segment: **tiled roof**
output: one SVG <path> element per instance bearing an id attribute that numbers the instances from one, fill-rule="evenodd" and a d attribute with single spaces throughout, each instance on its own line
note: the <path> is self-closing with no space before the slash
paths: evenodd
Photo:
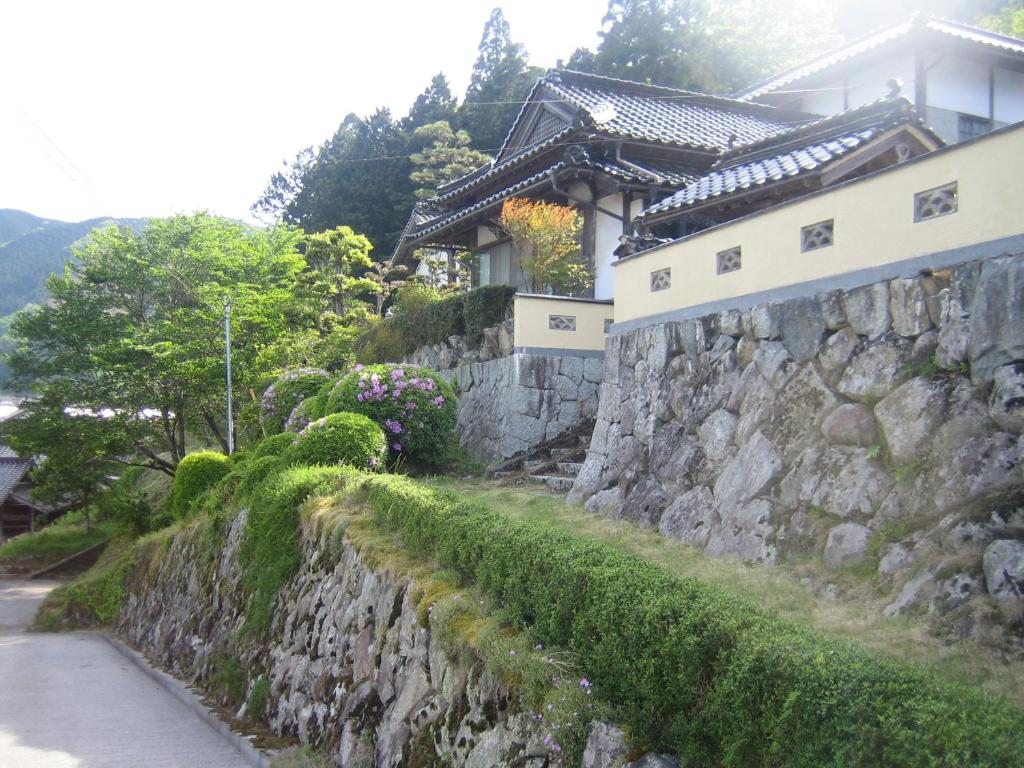
<path id="1" fill-rule="evenodd" d="M 11 448 L 5 445 L 0 444 L 0 459 L 15 459 L 19 458 L 18 454 Z"/>
<path id="2" fill-rule="evenodd" d="M 33 463 L 27 459 L 10 458 L 5 455 L 0 461 L 0 504 L 4 501 L 15 487 L 22 479 Z"/>
<path id="3" fill-rule="evenodd" d="M 956 39 L 1013 54 L 1024 55 L 1024 41 L 959 23 L 928 16 L 919 13 L 898 24 L 870 34 L 753 85 L 736 94 L 736 98 L 744 101 L 753 100 L 856 57 L 915 32 Z"/>
<path id="4" fill-rule="evenodd" d="M 745 143 L 775 134 L 789 127 L 784 117 L 769 109 L 748 110 L 752 105 L 733 99 L 564 70 L 552 70 L 543 79 L 543 84 L 584 112 L 595 129 L 602 134 L 710 151 L 724 150 L 734 141 Z"/>
<path id="5" fill-rule="evenodd" d="M 631 168 L 617 163 L 613 160 L 591 159 L 581 147 L 579 152 L 574 152 L 572 160 L 561 160 L 534 174 L 476 201 L 470 205 L 459 209 L 438 214 L 432 218 L 418 222 L 413 229 L 408 229 L 403 241 L 408 237 L 422 238 L 511 196 L 565 169 L 572 168 L 596 170 L 626 181 L 677 185 L 686 183 L 696 178 L 696 174 L 683 170 L 678 167 L 647 162 L 642 165 L 630 162 L 637 167 Z"/>
<path id="6" fill-rule="evenodd" d="M 776 134 L 789 128 L 788 116 L 773 108 L 732 99 L 565 70 L 552 70 L 539 79 L 523 107 L 520 117 L 526 112 L 539 88 L 544 87 L 563 98 L 569 105 L 581 112 L 591 131 L 616 139 L 631 139 L 711 152 L 721 151 L 737 141 L 744 143 Z M 579 129 L 578 125 L 564 128 L 546 139 L 505 156 L 499 161 L 481 167 L 438 188 L 438 203 L 465 193 L 524 161 L 566 140 L 568 136 Z M 519 119 L 518 117 L 506 140 L 507 144 Z"/>
<path id="7" fill-rule="evenodd" d="M 919 124 L 919 120 L 904 98 L 886 99 L 802 126 L 768 140 L 738 148 L 721 159 L 710 173 L 694 181 L 679 191 L 642 211 L 641 219 L 686 207 L 820 169 L 840 157 L 868 143 L 898 124 Z"/>

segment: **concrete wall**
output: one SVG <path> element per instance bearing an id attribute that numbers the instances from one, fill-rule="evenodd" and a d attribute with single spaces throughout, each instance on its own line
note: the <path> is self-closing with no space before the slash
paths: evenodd
<path id="1" fill-rule="evenodd" d="M 935 265 L 935 254 L 1024 234 L 1024 184 L 1024 126 L 1015 126 L 964 145 L 941 150 L 883 172 L 836 187 L 639 254 L 616 263 L 616 324 L 770 291 L 815 280 L 849 282 L 878 269 L 911 274 L 924 266 Z M 955 213 L 915 223 L 914 195 L 955 181 L 958 187 L 958 209 Z M 833 246 L 801 253 L 801 227 L 833 218 L 835 237 Z M 742 250 L 742 267 L 736 271 L 717 275 L 716 253 L 739 246 Z M 651 273 L 670 268 L 672 285 L 666 290 L 651 291 Z"/>
<path id="2" fill-rule="evenodd" d="M 553 351 L 557 354 L 572 351 L 603 354 L 606 333 L 605 328 L 606 322 L 613 319 L 613 304 L 609 301 L 516 294 L 514 312 L 514 335 L 516 348 L 521 351 Z M 571 318 L 575 324 L 574 329 L 564 327 L 559 321 L 551 318 Z"/>

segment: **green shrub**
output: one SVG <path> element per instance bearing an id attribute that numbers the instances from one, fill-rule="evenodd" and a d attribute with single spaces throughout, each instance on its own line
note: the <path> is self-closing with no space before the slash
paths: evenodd
<path id="1" fill-rule="evenodd" d="M 246 704 L 246 711 L 247 717 L 251 720 L 258 720 L 263 716 L 270 693 L 270 682 L 268 678 L 261 675 L 253 684 L 249 693 Z"/>
<path id="2" fill-rule="evenodd" d="M 356 358 L 365 363 L 376 363 L 399 360 L 415 348 L 406 334 L 405 329 L 391 318 L 380 320 L 360 335 L 355 344 Z"/>
<path id="3" fill-rule="evenodd" d="M 373 470 L 382 468 L 387 450 L 385 435 L 378 425 L 362 414 L 342 412 L 332 414 L 309 425 L 283 456 L 284 461 L 289 464 L 321 465 L 326 466 L 342 464 Z"/>
<path id="4" fill-rule="evenodd" d="M 405 365 L 377 365 L 357 368 L 338 382 L 328 399 L 326 407 L 329 413 L 344 411 L 360 413 L 370 418 L 384 430 L 393 459 L 403 457 L 428 466 L 436 466 L 447 461 L 456 423 L 456 402 L 454 392 L 450 384 L 428 369 Z"/>
<path id="5" fill-rule="evenodd" d="M 171 510 L 179 519 L 191 512 L 194 503 L 204 491 L 211 488 L 231 470 L 231 459 L 221 453 L 213 451 L 200 451 L 186 456 L 180 461 L 176 470 L 172 490 Z"/>
<path id="6" fill-rule="evenodd" d="M 290 432 L 283 432 L 268 437 L 257 444 L 253 450 L 250 458 L 254 460 L 270 456 L 279 456 L 285 453 L 296 441 L 296 435 Z"/>
<path id="7" fill-rule="evenodd" d="M 248 596 L 245 630 L 248 634 L 261 635 L 270 629 L 274 601 L 281 588 L 296 572 L 302 560 L 299 505 L 309 497 L 329 494 L 337 488 L 344 478 L 352 476 L 353 469 L 340 467 L 295 467 L 281 468 L 280 458 L 266 457 L 251 463 L 278 462 L 278 471 L 265 476 L 258 492 L 251 495 L 239 557 Z"/>
<path id="8" fill-rule="evenodd" d="M 295 433 L 299 432 L 321 416 L 318 415 L 314 416 L 318 408 L 318 397 L 314 395 L 303 400 L 292 410 L 285 423 L 284 428 L 287 432 Z"/>
<path id="9" fill-rule="evenodd" d="M 921 669 L 880 660 L 856 648 L 777 621 L 748 602 L 693 579 L 680 579 L 643 560 L 535 523 L 521 522 L 397 476 L 370 476 L 363 480 L 374 512 L 385 525 L 401 531 L 408 548 L 479 584 L 504 610 L 513 625 L 529 627 L 540 642 L 568 650 L 601 699 L 617 707 L 631 733 L 656 748 L 675 752 L 692 764 L 734 766 L 1013 766 L 1024 752 L 1024 713 L 1009 704 L 966 687 L 943 684 Z"/>
<path id="10" fill-rule="evenodd" d="M 246 504 L 252 499 L 256 491 L 269 479 L 285 468 L 288 464 L 279 456 L 264 456 L 259 458 L 255 458 L 240 469 L 233 495 L 236 504 Z"/>
<path id="11" fill-rule="evenodd" d="M 331 379 L 330 373 L 320 369 L 306 368 L 286 372 L 277 378 L 265 391 L 260 404 L 261 417 L 264 429 L 267 434 L 274 434 L 281 431 L 295 408 L 305 399 L 316 395 L 325 382 Z"/>
<path id="12" fill-rule="evenodd" d="M 480 336 L 484 329 L 497 325 L 512 315 L 516 287 L 508 286 L 485 286 L 473 290 L 463 295 L 463 315 L 464 327 L 466 335 L 476 338 Z"/>

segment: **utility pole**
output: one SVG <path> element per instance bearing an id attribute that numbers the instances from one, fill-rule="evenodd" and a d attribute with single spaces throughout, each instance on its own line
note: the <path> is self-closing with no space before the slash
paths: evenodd
<path id="1" fill-rule="evenodd" d="M 226 358 L 227 411 L 227 432 L 228 454 L 233 454 L 234 446 L 232 398 L 231 355 L 230 321 L 231 313 L 231 307 L 230 298 L 225 295 L 224 304 L 224 323 Z"/>

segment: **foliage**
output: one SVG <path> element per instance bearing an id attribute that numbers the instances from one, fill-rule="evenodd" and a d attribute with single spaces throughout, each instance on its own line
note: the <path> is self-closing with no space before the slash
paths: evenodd
<path id="1" fill-rule="evenodd" d="M 374 264 L 369 255 L 373 247 L 368 238 L 355 232 L 351 227 L 343 225 L 322 233 L 310 235 L 306 241 L 305 257 L 310 266 L 315 270 L 322 282 L 334 313 L 339 316 L 344 316 L 352 301 L 357 297 L 377 293 L 377 283 L 361 275 Z"/>
<path id="2" fill-rule="evenodd" d="M 583 258 L 579 239 L 582 228 L 582 215 L 572 207 L 521 198 L 512 198 L 504 201 L 499 220 L 500 225 L 511 237 L 521 255 L 521 265 L 530 291 L 534 293 L 554 292 L 559 295 L 577 295 L 593 285 L 593 271 Z"/>
<path id="3" fill-rule="evenodd" d="M 407 547 L 478 583 L 517 625 L 528 626 L 542 644 L 562 646 L 574 655 L 586 676 L 608 702 L 620 708 L 630 732 L 698 764 L 819 766 L 880 764 L 914 766 L 1014 765 L 1024 744 L 1024 715 L 1007 704 L 966 688 L 942 684 L 920 669 L 877 659 L 860 650 L 772 618 L 748 602 L 693 579 L 679 579 L 645 561 L 541 525 L 519 522 L 400 477 L 380 476 L 365 479 L 371 504 L 379 520 L 402 532 Z"/>
<path id="4" fill-rule="evenodd" d="M 253 459 L 235 470 L 237 474 L 233 496 L 233 500 L 238 503 L 246 503 L 251 500 L 258 489 L 271 477 L 287 466 L 282 456 L 268 455 Z"/>
<path id="5" fill-rule="evenodd" d="M 440 122 L 451 122 L 456 112 L 457 102 L 451 91 L 448 80 L 442 71 L 433 76 L 429 85 L 415 100 L 407 117 L 403 119 L 402 124 L 404 129 L 413 131 L 422 126 Z"/>
<path id="6" fill-rule="evenodd" d="M 111 463 L 141 464 L 172 474 L 185 452 L 185 430 L 212 435 L 226 450 L 223 334 L 224 296 L 231 296 L 233 373 L 237 391 L 245 391 L 268 378 L 271 371 L 261 366 L 261 353 L 267 343 L 311 322 L 310 309 L 298 279 L 307 264 L 298 253 L 299 233 L 284 227 L 256 230 L 205 213 L 151 221 L 141 233 L 115 228 L 93 232 L 77 252 L 78 261 L 63 274 L 48 281 L 52 302 L 16 317 L 10 333 L 19 347 L 8 358 L 17 381 L 32 388 L 37 395 L 11 427 L 24 444 L 36 433 L 46 433 L 47 444 L 37 446 L 68 477 L 111 473 Z M 61 446 L 84 441 L 83 450 L 60 456 Z M 106 467 L 94 467 L 96 456 L 109 462 Z"/>
<path id="7" fill-rule="evenodd" d="M 253 448 L 250 461 L 254 461 L 269 456 L 281 456 L 293 445 L 297 438 L 295 434 L 288 432 L 283 432 L 266 438 L 259 443 Z"/>
<path id="8" fill-rule="evenodd" d="M 181 460 L 174 478 L 171 507 L 178 519 L 184 517 L 190 513 L 201 494 L 211 488 L 231 471 L 231 459 L 222 453 L 211 451 L 202 451 L 189 454 Z"/>
<path id="9" fill-rule="evenodd" d="M 266 457 L 250 463 L 250 472 L 258 462 L 266 473 L 260 483 L 244 495 L 240 486 L 238 498 L 249 503 L 242 544 L 239 551 L 239 560 L 244 576 L 244 585 L 249 597 L 246 613 L 245 632 L 258 637 L 269 630 L 276 596 L 284 584 L 297 570 L 301 562 L 301 539 L 299 507 L 308 497 L 330 493 L 346 473 L 343 467 L 293 467 L 270 471 L 272 461 L 281 466 L 280 459 Z"/>
<path id="10" fill-rule="evenodd" d="M 261 675 L 253 684 L 246 701 L 246 714 L 251 719 L 256 720 L 263 716 L 270 693 L 270 682 L 267 677 Z"/>
<path id="11" fill-rule="evenodd" d="M 437 466 L 447 461 L 456 421 L 456 399 L 451 385 L 431 370 L 407 365 L 375 365 L 366 367 L 359 366 L 338 382 L 327 403 L 328 413 L 349 411 L 367 416 L 383 429 L 388 440 L 393 459 L 406 458 L 427 466 Z"/>
<path id="12" fill-rule="evenodd" d="M 241 661 L 235 656 L 218 653 L 211 660 L 212 673 L 208 679 L 208 685 L 219 699 L 234 707 L 238 707 L 245 697 L 246 685 L 246 674 Z"/>
<path id="13" fill-rule="evenodd" d="M 280 432 L 296 407 L 305 399 L 315 395 L 331 377 L 326 370 L 311 368 L 303 368 L 282 373 L 265 391 L 260 402 L 261 419 L 265 433 L 272 435 Z"/>
<path id="14" fill-rule="evenodd" d="M 364 119 L 352 113 L 346 116 L 333 136 L 317 149 L 307 148 L 300 151 L 295 159 L 272 177 L 266 190 L 252 207 L 253 213 L 299 226 L 307 232 L 321 232 L 345 225 L 366 235 L 379 254 L 391 254 L 403 229 L 414 201 L 413 186 L 410 180 L 409 135 L 392 117 L 388 109 L 379 109 Z"/>
<path id="15" fill-rule="evenodd" d="M 154 515 L 152 510 L 144 497 L 138 493 L 129 491 L 119 490 L 105 495 L 102 501 L 104 512 L 123 534 L 133 537 L 138 537 L 155 529 L 155 525 L 163 522 L 162 518 Z"/>
<path id="16" fill-rule="evenodd" d="M 981 26 L 1003 34 L 1018 38 L 1024 38 L 1024 0 L 1012 0 L 1004 5 L 997 13 L 980 19 Z"/>
<path id="17" fill-rule="evenodd" d="M 290 464 L 327 465 L 345 464 L 364 469 L 376 470 L 382 467 L 387 449 L 386 438 L 381 428 L 366 416 L 357 413 L 337 412 L 311 423 L 300 433 L 298 439 L 282 456 L 285 462 Z"/>
<path id="18" fill-rule="evenodd" d="M 513 42 L 509 26 L 501 8 L 495 8 L 486 22 L 478 49 L 478 57 L 474 65 L 465 97 L 458 114 L 458 125 L 472 136 L 472 148 L 487 152 L 493 152 L 500 148 L 513 121 L 541 70 L 529 65 L 526 50 L 522 44 Z"/>
<path id="19" fill-rule="evenodd" d="M 511 286 L 484 286 L 463 294 L 463 320 L 466 335 L 478 340 L 485 329 L 495 326 L 512 316 L 516 289 Z"/>
<path id="20" fill-rule="evenodd" d="M 418 127 L 413 134 L 413 142 L 424 148 L 410 157 L 415 167 L 410 176 L 411 181 L 418 186 L 414 193 L 420 200 L 428 200 L 436 197 L 436 187 L 466 174 L 489 162 L 492 158 L 485 153 L 470 148 L 470 136 L 465 130 L 453 131 L 448 122 L 440 121 Z"/>
<path id="21" fill-rule="evenodd" d="M 319 402 L 318 397 L 314 396 L 305 399 L 298 404 L 292 411 L 285 423 L 284 427 L 287 432 L 296 433 L 307 427 L 311 423 L 319 417 L 317 412 L 319 407 Z"/>
<path id="22" fill-rule="evenodd" d="M 831 30 L 834 12 L 833 5 L 800 0 L 783 3 L 740 3 L 717 0 L 610 0 L 596 51 L 578 48 L 569 59 L 568 67 L 601 75 L 708 93 L 728 92 L 749 84 L 838 43 L 839 39 Z M 811 26 L 817 31 L 812 42 L 799 31 Z"/>

